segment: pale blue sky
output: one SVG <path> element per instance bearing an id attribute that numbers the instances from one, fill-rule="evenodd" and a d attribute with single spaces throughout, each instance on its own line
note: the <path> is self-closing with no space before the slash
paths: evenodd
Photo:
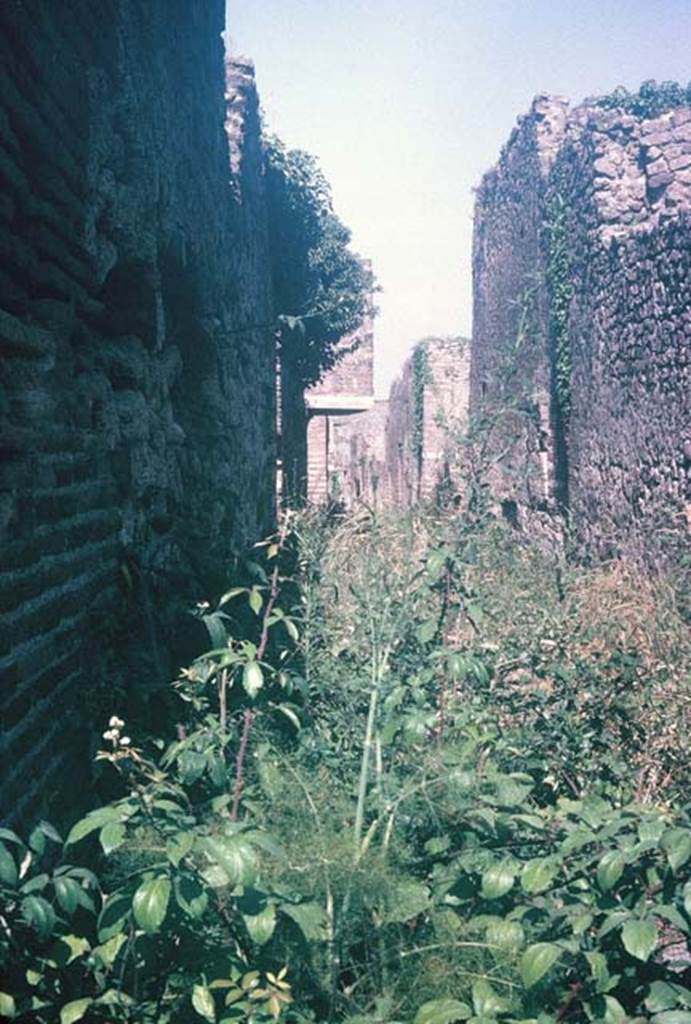
<path id="1" fill-rule="evenodd" d="M 691 79 L 691 0 L 443 0 L 228 0 L 228 26 L 233 51 L 253 56 L 267 125 L 290 146 L 303 148 L 317 155 L 332 186 L 337 212 L 353 231 L 355 249 L 370 257 L 382 287 L 376 331 L 378 391 L 385 392 L 411 345 L 426 334 L 467 334 L 471 328 L 471 255 L 473 191 L 483 171 L 493 164 L 518 115 L 526 111 L 535 92 L 553 92 L 579 102 L 584 96 L 609 91 L 620 84 L 635 89 L 645 78 Z"/>

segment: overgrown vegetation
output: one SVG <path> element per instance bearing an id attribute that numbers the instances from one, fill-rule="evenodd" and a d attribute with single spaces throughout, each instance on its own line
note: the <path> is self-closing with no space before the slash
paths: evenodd
<path id="1" fill-rule="evenodd" d="M 304 151 L 287 149 L 276 137 L 265 140 L 266 173 L 273 284 L 280 317 L 283 355 L 305 386 L 315 383 L 338 358 L 337 343 L 360 327 L 370 303 L 374 282 L 369 266 L 349 248 L 351 234 L 333 211 L 330 187 L 315 158 Z"/>
<path id="2" fill-rule="evenodd" d="M 567 566 L 558 554 L 536 550 L 494 518 L 485 476 L 487 453 L 481 430 L 466 438 L 464 486 L 446 508 L 421 510 L 393 519 L 363 512 L 334 523 L 318 512 L 287 519 L 278 535 L 257 548 L 236 584 L 194 612 L 207 628 L 212 646 L 172 685 L 179 723 L 174 736 L 129 737 L 115 707 L 98 761 L 119 777 L 120 794 L 73 825 L 65 842 L 48 823 L 38 824 L 26 842 L 9 830 L 0 831 L 0 947 L 4 962 L 0 1013 L 20 1021 L 326 1021 L 432 1024 L 653 1020 L 658 1024 L 688 1024 L 691 1014 L 689 932 L 691 928 L 691 825 L 687 800 L 689 696 L 683 668 L 690 642 L 668 586 L 622 563 L 589 570 Z"/>
<path id="3" fill-rule="evenodd" d="M 642 83 L 637 92 L 631 92 L 621 85 L 611 93 L 597 98 L 597 105 L 607 109 L 621 109 L 638 117 L 653 118 L 681 106 L 691 104 L 691 82 L 685 87 L 674 81 L 664 81 L 659 83 L 653 78 Z"/>
<path id="4" fill-rule="evenodd" d="M 413 402 L 411 436 L 411 448 L 418 476 L 420 475 L 424 452 L 424 433 L 425 393 L 432 380 L 427 343 L 422 342 L 414 347 L 412 359 L 412 396 Z"/>
<path id="5" fill-rule="evenodd" d="M 546 231 L 547 235 L 547 280 L 550 302 L 550 327 L 552 338 L 554 392 L 561 419 L 566 424 L 570 415 L 571 397 L 572 356 L 569 329 L 569 313 L 573 291 L 570 269 L 568 233 L 568 210 L 560 184 L 561 180 L 558 171 L 555 175 L 556 187 L 548 202 Z"/>

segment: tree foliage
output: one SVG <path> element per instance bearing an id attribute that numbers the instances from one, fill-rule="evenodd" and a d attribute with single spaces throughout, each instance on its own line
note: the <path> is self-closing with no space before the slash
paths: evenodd
<path id="1" fill-rule="evenodd" d="M 306 385 L 316 382 L 324 370 L 330 368 L 337 359 L 337 343 L 361 325 L 371 300 L 373 277 L 365 262 L 349 248 L 351 234 L 333 210 L 330 187 L 315 158 L 302 150 L 289 150 L 278 139 L 270 138 L 265 143 L 266 170 L 273 283 L 282 334 L 283 356 Z"/>

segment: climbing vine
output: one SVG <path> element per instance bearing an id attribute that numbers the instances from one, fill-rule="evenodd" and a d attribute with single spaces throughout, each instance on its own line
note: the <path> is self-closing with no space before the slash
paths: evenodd
<path id="1" fill-rule="evenodd" d="M 680 106 L 691 104 L 691 82 L 685 87 L 675 81 L 664 81 L 659 83 L 655 80 L 651 79 L 643 82 L 637 92 L 631 92 L 621 85 L 611 93 L 597 98 L 597 105 L 606 109 L 620 109 L 641 118 L 652 118 Z"/>
<path id="2" fill-rule="evenodd" d="M 569 311 L 573 290 L 570 278 L 570 265 L 568 241 L 568 210 L 561 188 L 557 189 L 548 203 L 547 216 L 548 256 L 547 265 L 547 278 L 550 300 L 550 322 L 553 345 L 554 390 L 559 410 L 563 419 L 567 421 L 571 406 L 571 389 L 572 357 L 569 334 Z"/>
<path id="3" fill-rule="evenodd" d="M 418 468 L 421 466 L 423 455 L 425 392 L 426 387 L 432 382 L 427 346 L 424 342 L 414 348 L 412 364 L 413 385 L 412 389 L 413 401 L 413 418 L 411 436 L 411 449 Z"/>

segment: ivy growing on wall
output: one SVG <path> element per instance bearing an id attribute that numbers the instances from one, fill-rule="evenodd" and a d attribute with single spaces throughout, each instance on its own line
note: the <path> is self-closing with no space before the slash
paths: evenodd
<path id="1" fill-rule="evenodd" d="M 637 92 L 631 92 L 621 85 L 611 93 L 597 98 L 597 105 L 606 109 L 620 109 L 641 118 L 653 118 L 678 107 L 691 104 L 691 81 L 686 87 L 675 81 L 664 81 L 659 83 L 654 79 L 644 81 Z"/>
<path id="2" fill-rule="evenodd" d="M 425 390 L 432 380 L 427 347 L 426 343 L 421 343 L 414 348 L 412 363 L 412 386 L 413 408 L 411 439 L 411 450 L 419 471 L 423 457 L 424 427 L 425 397 Z"/>
<path id="3" fill-rule="evenodd" d="M 569 310 L 573 291 L 570 276 L 570 265 L 568 239 L 568 210 L 561 188 L 558 187 L 548 202 L 547 213 L 547 233 L 548 245 L 547 278 L 550 302 L 550 324 L 553 348 L 554 391 L 561 418 L 568 421 L 571 407 L 571 389 L 572 357 L 569 333 Z"/>

